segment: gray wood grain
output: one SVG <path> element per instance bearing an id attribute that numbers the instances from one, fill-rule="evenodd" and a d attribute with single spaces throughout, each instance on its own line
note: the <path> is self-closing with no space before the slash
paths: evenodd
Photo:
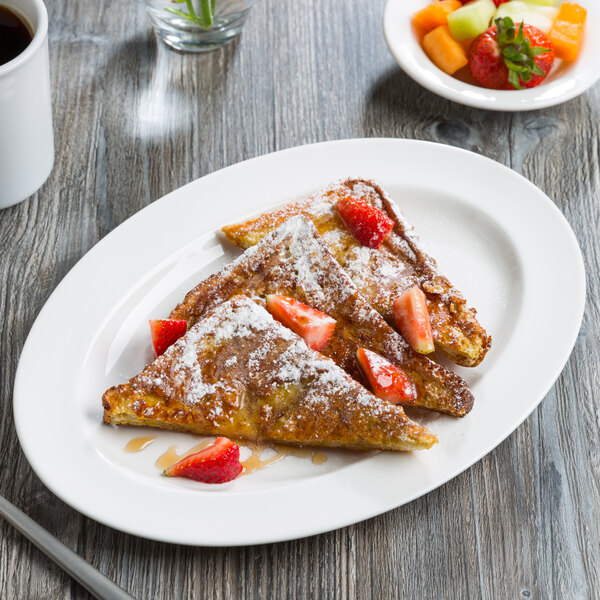
<path id="1" fill-rule="evenodd" d="M 4 320 L 0 340 L 0 446 L 3 451 L 0 492 L 134 596 L 141 598 L 265 599 L 274 598 L 533 598 L 597 598 L 600 575 L 600 343 L 600 226 L 600 86 L 561 106 L 529 114 L 490 113 L 450 103 L 419 87 L 396 67 L 380 35 L 383 0 L 289 2 L 258 0 L 238 42 L 206 56 L 180 56 L 156 44 L 140 2 L 109 0 L 47 0 L 50 17 L 50 48 L 57 155 L 55 168 L 45 187 L 29 201 L 0 213 L 0 310 Z M 18 445 L 11 412 L 12 390 L 19 355 L 32 322 L 54 288 L 80 257 L 115 226 L 162 195 L 200 176 L 243 159 L 300 144 L 366 135 L 432 140 L 472 150 L 510 166 L 544 190 L 567 216 L 581 244 L 588 275 L 588 302 L 579 340 L 564 372 L 543 403 L 511 437 L 471 469 L 421 499 L 369 521 L 326 534 L 287 543 L 235 549 L 188 548 L 153 542 L 120 533 L 83 517 L 50 493 L 32 472 Z M 6 524 L 0 521 L 0 599 L 89 598 L 83 590 Z"/>

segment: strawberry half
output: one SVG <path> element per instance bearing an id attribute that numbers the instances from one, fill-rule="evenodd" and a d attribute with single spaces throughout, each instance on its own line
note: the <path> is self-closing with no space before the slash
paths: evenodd
<path id="1" fill-rule="evenodd" d="M 328 315 L 292 298 L 281 295 L 266 295 L 267 308 L 273 317 L 287 327 L 303 338 L 307 345 L 314 350 L 322 350 L 329 340 L 335 328 L 336 320 Z"/>
<path id="2" fill-rule="evenodd" d="M 187 327 L 187 320 L 151 320 L 149 321 L 153 345 L 157 356 L 162 355 L 167 349 L 171 345 L 178 339 L 186 333 Z"/>
<path id="3" fill-rule="evenodd" d="M 532 26 L 520 22 L 518 30 L 510 17 L 496 19 L 495 24 L 473 41 L 468 52 L 468 61 L 469 69 L 474 79 L 480 86 L 492 89 L 504 90 L 530 88 L 538 85 L 544 80 L 551 68 L 554 61 L 555 54 L 549 39 L 543 32 Z"/>
<path id="4" fill-rule="evenodd" d="M 430 319 L 425 295 L 419 287 L 413 287 L 406 291 L 393 302 L 393 311 L 395 322 L 399 331 L 415 351 L 422 354 L 427 354 L 434 351 L 434 344 Z"/>
<path id="5" fill-rule="evenodd" d="M 359 242 L 365 246 L 375 249 L 379 247 L 384 240 L 389 234 L 392 229 L 394 224 L 393 220 L 380 210 L 374 207 L 364 200 L 353 197 L 346 197 L 338 201 L 337 206 L 338 213 L 348 228 Z"/>
<path id="6" fill-rule="evenodd" d="M 415 403 L 417 398 L 416 388 L 411 378 L 402 370 L 378 354 L 360 347 L 357 351 L 357 357 L 359 365 L 369 382 L 372 392 L 377 397 L 395 404 L 400 404 L 411 405 Z"/>
<path id="7" fill-rule="evenodd" d="M 183 477 L 206 483 L 216 484 L 228 482 L 236 478 L 243 471 L 243 466 L 239 461 L 240 454 L 238 445 L 224 437 L 218 437 L 213 445 L 208 447 L 181 460 L 164 471 L 165 475 L 171 477 Z"/>

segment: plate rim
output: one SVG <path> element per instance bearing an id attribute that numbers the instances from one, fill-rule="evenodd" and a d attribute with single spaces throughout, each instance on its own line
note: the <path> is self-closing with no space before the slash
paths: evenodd
<path id="1" fill-rule="evenodd" d="M 297 146 L 249 159 L 204 176 L 169 193 L 131 216 L 103 238 L 74 265 L 56 287 L 44 305 L 34 323 L 23 347 L 15 378 L 13 400 L 14 419 L 19 441 L 29 463 L 45 485 L 60 498 L 75 509 L 93 519 L 127 533 L 159 541 L 191 545 L 216 546 L 234 546 L 267 543 L 296 539 L 337 529 L 386 512 L 422 496 L 439 487 L 469 468 L 513 433 L 516 428 L 530 415 L 546 395 L 560 375 L 571 353 L 581 326 L 586 297 L 584 264 L 580 248 L 574 233 L 558 207 L 535 185 L 518 173 L 492 159 L 458 148 L 432 142 L 391 138 L 354 138 Z M 257 161 L 267 161 L 274 156 L 291 156 L 297 152 L 312 152 L 316 148 L 334 148 L 346 145 L 359 147 L 365 144 L 386 145 L 415 145 L 433 147 L 438 151 L 453 153 L 490 164 L 493 168 L 502 170 L 530 189 L 558 219 L 570 242 L 577 251 L 580 290 L 576 321 L 578 325 L 561 353 L 560 366 L 554 377 L 546 382 L 543 392 L 521 417 L 512 424 L 509 431 L 505 432 L 460 467 L 447 473 L 443 478 L 394 504 L 379 510 L 340 520 L 329 527 L 317 526 L 303 528 L 301 533 L 293 532 L 285 535 L 277 534 L 265 535 L 259 539 L 229 539 L 222 543 L 218 540 L 201 540 L 161 534 L 154 535 L 149 531 L 117 523 L 114 518 L 107 518 L 87 511 L 86 507 L 72 501 L 71 496 L 56 489 L 39 465 L 37 457 L 33 454 L 22 419 L 23 402 L 19 401 L 24 392 L 26 366 L 39 326 L 58 294 L 80 270 L 87 257 L 109 247 L 114 234 L 141 214 L 148 215 L 166 205 L 173 198 L 183 194 L 183 190 L 215 175 L 226 176 L 241 165 L 250 166 Z"/>

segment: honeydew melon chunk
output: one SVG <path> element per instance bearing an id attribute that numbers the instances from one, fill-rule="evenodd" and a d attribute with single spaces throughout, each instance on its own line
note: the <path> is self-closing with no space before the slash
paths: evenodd
<path id="1" fill-rule="evenodd" d="M 511 0 L 511 1 L 501 4 L 496 11 L 494 17 L 494 21 L 498 18 L 510 17 L 516 23 L 523 22 L 539 29 L 545 33 L 549 32 L 558 13 L 558 7 L 550 6 L 545 6 L 519 0 Z"/>
<path id="2" fill-rule="evenodd" d="M 556 6 L 558 5 L 560 0 L 524 0 L 528 3 L 531 4 L 547 6 Z"/>
<path id="3" fill-rule="evenodd" d="M 482 33 L 490 26 L 490 22 L 496 10 L 493 0 L 475 0 L 465 5 L 448 15 L 448 26 L 453 37 L 459 41 L 476 37 Z"/>

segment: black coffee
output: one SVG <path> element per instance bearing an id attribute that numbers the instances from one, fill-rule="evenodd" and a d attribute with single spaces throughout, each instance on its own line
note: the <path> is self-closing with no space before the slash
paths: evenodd
<path id="1" fill-rule="evenodd" d="M 33 37 L 27 24 L 18 16 L 6 7 L 0 5 L 0 65 L 3 65 L 16 57 L 24 51 L 32 40 Z"/>

